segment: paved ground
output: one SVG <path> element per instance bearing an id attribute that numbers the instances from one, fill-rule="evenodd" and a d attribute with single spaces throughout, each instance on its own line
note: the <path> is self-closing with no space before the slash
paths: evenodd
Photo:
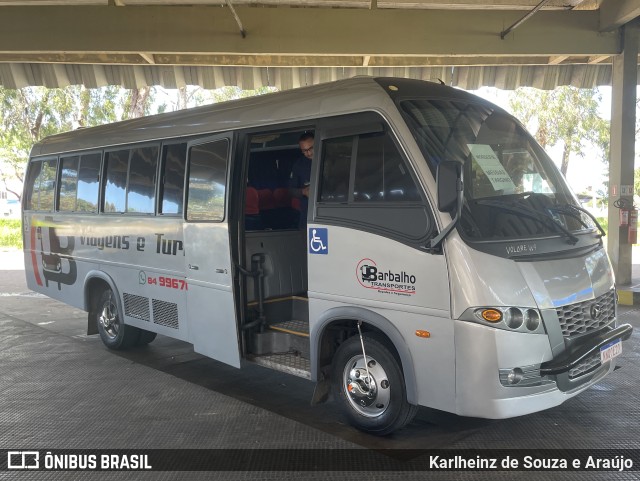
<path id="1" fill-rule="evenodd" d="M 640 245 L 634 245 L 632 248 L 632 258 L 635 263 L 632 263 L 631 280 L 628 285 L 618 285 L 617 288 L 620 305 L 633 306 L 640 306 Z"/>
<path id="2" fill-rule="evenodd" d="M 313 386 L 305 380 L 254 366 L 239 371 L 193 353 L 189 344 L 161 337 L 148 347 L 120 354 L 107 350 L 96 336 L 85 336 L 86 314 L 27 290 L 19 256 L 0 252 L 0 449 L 137 449 L 148 448 L 327 449 L 325 456 L 338 456 L 346 449 L 512 449 L 570 448 L 609 449 L 613 456 L 622 449 L 640 449 L 640 306 L 619 309 L 621 321 L 633 323 L 635 330 L 619 362 L 621 368 L 595 387 L 556 408 L 544 412 L 513 419 L 496 421 L 464 418 L 423 408 L 411 425 L 386 439 L 365 435 L 348 426 L 332 404 L 309 407 Z M 155 472 L 151 473 L 0 473 L 0 479 L 340 479 L 363 475 L 356 472 L 260 472 L 240 471 L 204 473 Z M 617 473 L 551 472 L 519 472 L 499 473 L 483 472 L 427 473 L 431 479 L 575 479 L 640 479 L 640 471 Z M 425 479 L 425 473 L 391 472 L 366 472 L 367 480 L 398 479 Z"/>

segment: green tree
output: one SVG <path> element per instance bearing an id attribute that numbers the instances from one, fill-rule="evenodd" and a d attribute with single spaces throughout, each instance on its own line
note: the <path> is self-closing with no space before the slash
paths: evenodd
<path id="1" fill-rule="evenodd" d="M 545 91 L 529 88 L 520 88 L 510 95 L 510 105 L 514 114 L 530 129 L 535 133 L 536 140 L 545 148 L 561 143 L 563 148 L 560 171 L 566 176 L 572 153 L 584 158 L 585 151 L 595 148 L 602 161 L 608 161 L 610 136 L 609 131 L 609 122 L 597 115 L 601 96 L 597 89 L 579 89 L 569 86 L 563 86 L 551 91 Z"/>
<path id="2" fill-rule="evenodd" d="M 184 87 L 177 90 L 177 100 L 169 105 L 156 102 L 158 89 L 154 87 L 144 87 L 128 90 L 115 86 L 87 90 L 84 86 L 71 86 L 61 89 L 47 89 L 43 87 L 30 87 L 16 90 L 0 88 L 0 181 L 8 191 L 21 198 L 21 189 L 12 189 L 8 187 L 7 181 L 15 179 L 23 183 L 25 168 L 32 145 L 47 136 L 83 127 L 89 127 L 122 120 L 140 117 L 169 110 L 174 110 L 266 93 L 276 89 L 265 87 L 256 90 L 244 91 L 236 87 L 231 87 L 210 91 L 194 86 Z"/>
<path id="3" fill-rule="evenodd" d="M 123 108 L 122 120 L 143 117 L 152 113 L 152 106 L 154 98 L 154 87 L 143 87 L 141 88 L 131 89 L 125 94 L 125 98 Z"/>
<path id="4" fill-rule="evenodd" d="M 276 87 L 263 87 L 253 90 L 243 90 L 238 87 L 229 86 L 213 90 L 207 90 L 197 86 L 185 86 L 178 89 L 169 91 L 163 91 L 170 97 L 165 101 L 157 104 L 158 113 L 166 111 L 173 111 L 215 103 L 218 103 L 243 98 L 264 94 L 277 91 Z"/>
<path id="5" fill-rule="evenodd" d="M 264 86 L 254 90 L 243 90 L 238 87 L 229 86 L 211 91 L 212 102 L 215 103 L 260 95 L 277 91 L 277 88 L 273 87 Z"/>
<path id="6" fill-rule="evenodd" d="M 21 198 L 19 190 L 9 188 L 7 182 L 13 178 L 23 183 L 26 164 L 32 145 L 47 136 L 83 127 L 89 127 L 149 113 L 151 98 L 147 91 L 142 95 L 113 86 L 96 89 L 87 89 L 83 86 L 71 86 L 61 89 L 47 89 L 43 87 L 31 87 L 15 90 L 0 88 L 0 180 L 8 191 Z"/>
<path id="7" fill-rule="evenodd" d="M 0 158 L 3 164 L 1 174 L 2 180 L 6 186 L 9 178 L 16 178 L 22 182 L 24 177 L 24 169 L 29 151 L 33 143 L 48 135 L 70 129 L 72 125 L 71 107 L 74 102 L 64 91 L 59 89 L 50 90 L 40 87 L 15 90 L 0 88 L 0 103 L 2 107 L 0 114 Z M 7 188 L 7 190 L 20 197 L 19 193 Z"/>

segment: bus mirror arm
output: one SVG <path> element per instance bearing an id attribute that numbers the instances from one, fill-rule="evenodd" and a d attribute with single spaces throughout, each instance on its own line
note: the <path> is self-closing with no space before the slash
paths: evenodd
<path id="1" fill-rule="evenodd" d="M 425 247 L 426 251 L 435 254 L 442 254 L 442 242 L 449 234 L 460 220 L 462 216 L 462 207 L 464 203 L 464 183 L 462 179 L 462 170 L 459 162 L 450 162 L 442 162 L 438 167 L 438 171 L 436 175 L 436 182 L 438 186 L 438 207 L 440 211 L 445 212 L 453 207 L 456 213 L 450 223 L 435 237 L 431 239 Z M 452 193 L 446 193 L 452 191 L 455 185 L 456 194 L 454 202 L 451 201 Z"/>
<path id="2" fill-rule="evenodd" d="M 454 205 L 455 209 L 455 215 L 451 222 L 445 227 L 442 230 L 438 235 L 430 240 L 428 245 L 424 247 L 428 252 L 436 254 L 442 253 L 441 245 L 443 240 L 445 239 L 457 224 L 461 217 L 464 199 L 464 185 L 462 177 L 462 172 L 458 169 L 458 175 L 455 180 L 456 200 Z M 444 187 L 443 183 L 438 182 L 438 191 Z"/>

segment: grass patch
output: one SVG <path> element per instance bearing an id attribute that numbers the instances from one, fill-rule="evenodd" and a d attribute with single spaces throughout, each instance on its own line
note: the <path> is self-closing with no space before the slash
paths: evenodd
<path id="1" fill-rule="evenodd" d="M 21 220 L 19 219 L 0 219 L 0 248 L 11 248 L 22 249 L 23 245 L 22 243 Z"/>
<path id="2" fill-rule="evenodd" d="M 607 234 L 608 232 L 608 218 L 602 217 L 597 217 L 597 220 L 602 227 Z"/>

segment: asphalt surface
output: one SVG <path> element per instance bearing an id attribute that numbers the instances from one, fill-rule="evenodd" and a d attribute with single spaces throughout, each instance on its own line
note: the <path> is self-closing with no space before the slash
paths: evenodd
<path id="1" fill-rule="evenodd" d="M 20 259 L 0 252 L 0 450 L 31 449 L 193 449 L 281 450 L 286 455 L 295 455 L 296 450 L 316 450 L 328 458 L 352 450 L 393 450 L 400 459 L 410 449 L 561 449 L 609 450 L 612 456 L 627 449 L 640 449 L 640 306 L 619 308 L 619 321 L 632 323 L 635 329 L 632 338 L 625 343 L 618 370 L 591 389 L 550 410 L 513 419 L 487 420 L 462 417 L 422 408 L 412 425 L 385 438 L 366 435 L 350 427 L 333 404 L 309 405 L 314 386 L 306 380 L 253 365 L 237 370 L 194 353 L 189 344 L 159 336 L 151 345 L 122 353 L 106 350 L 98 336 L 86 336 L 86 313 L 27 290 Z M 541 472 L 404 472 L 367 470 L 325 471 L 320 470 L 261 472 L 254 466 L 234 471 L 129 473 L 123 472 L 0 472 L 0 479 L 341 479 L 363 475 L 369 480 L 388 479 L 574 479 L 640 479 L 640 471 L 622 472 L 549 471 Z"/>

